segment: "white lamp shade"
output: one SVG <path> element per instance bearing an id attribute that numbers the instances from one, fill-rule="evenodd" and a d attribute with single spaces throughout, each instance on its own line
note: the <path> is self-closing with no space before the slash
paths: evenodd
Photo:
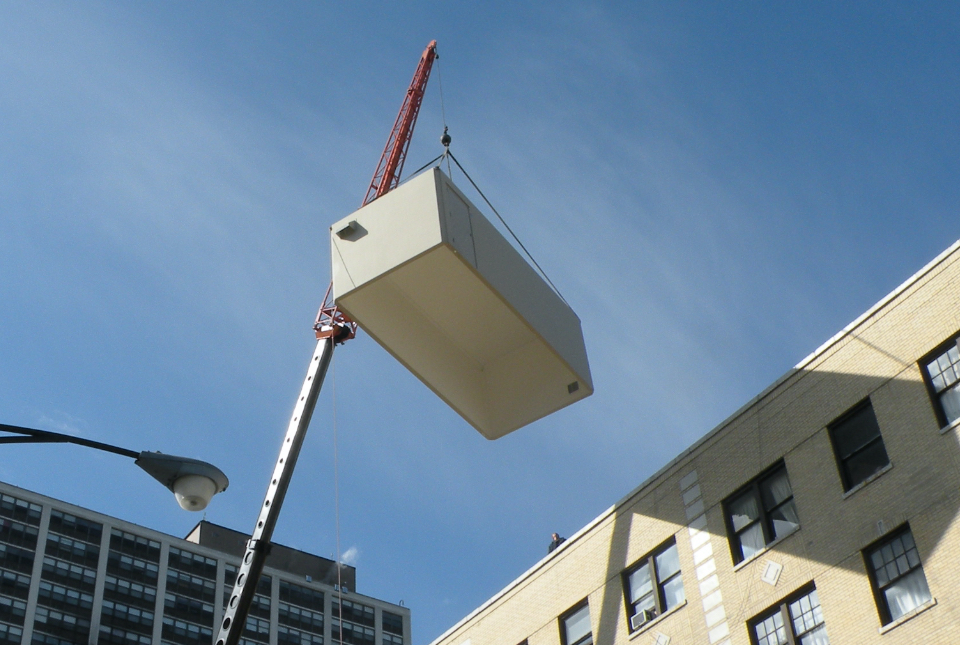
<path id="1" fill-rule="evenodd" d="M 177 479 L 173 485 L 175 496 L 180 506 L 186 511 L 200 511 L 204 509 L 217 491 L 217 484 L 211 479 L 201 475 L 186 475 Z"/>
<path id="2" fill-rule="evenodd" d="M 136 464 L 174 493 L 179 504 L 184 509 L 190 511 L 199 511 L 205 508 L 215 493 L 225 491 L 229 483 L 226 476 L 216 467 L 211 464 L 194 459 L 154 452 L 140 452 Z"/>

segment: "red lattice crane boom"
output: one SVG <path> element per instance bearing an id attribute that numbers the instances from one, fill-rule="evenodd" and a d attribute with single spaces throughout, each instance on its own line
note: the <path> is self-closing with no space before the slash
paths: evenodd
<path id="1" fill-rule="evenodd" d="M 361 206 L 364 206 L 393 189 L 398 185 L 406 156 L 434 61 L 437 57 L 435 39 L 427 45 L 423 53 L 386 144 L 366 195 Z M 338 344 L 355 337 L 357 325 L 341 312 L 332 301 L 332 282 L 326 293 L 314 326 L 317 338 L 333 337 Z"/>
<path id="2" fill-rule="evenodd" d="M 422 54 L 419 64 L 409 87 L 362 205 L 366 205 L 394 188 L 398 185 L 404 162 L 422 102 L 433 63 L 436 57 L 436 40 L 430 42 Z"/>

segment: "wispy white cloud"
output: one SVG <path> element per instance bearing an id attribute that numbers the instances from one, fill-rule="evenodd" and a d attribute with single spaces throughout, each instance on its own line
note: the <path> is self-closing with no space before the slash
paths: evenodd
<path id="1" fill-rule="evenodd" d="M 49 414 L 41 413 L 37 420 L 40 429 L 49 430 L 65 434 L 76 436 L 83 436 L 88 424 L 81 418 L 73 416 L 65 412 L 60 411 L 56 411 Z"/>
<path id="2" fill-rule="evenodd" d="M 357 566 L 360 556 L 360 549 L 356 546 L 351 546 L 341 555 L 340 562 L 352 566 Z"/>

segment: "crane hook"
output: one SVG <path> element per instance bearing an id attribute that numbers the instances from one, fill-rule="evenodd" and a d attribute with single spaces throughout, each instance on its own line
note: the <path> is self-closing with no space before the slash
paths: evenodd
<path id="1" fill-rule="evenodd" d="M 448 132 L 448 127 L 445 126 L 443 134 L 440 139 L 441 144 L 448 149 L 452 139 Z"/>

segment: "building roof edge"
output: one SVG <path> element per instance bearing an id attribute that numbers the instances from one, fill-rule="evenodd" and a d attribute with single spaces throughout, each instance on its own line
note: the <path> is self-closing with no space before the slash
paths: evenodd
<path id="1" fill-rule="evenodd" d="M 434 645 L 456 632 L 455 631 L 503 597 L 555 557 L 564 552 L 568 547 L 612 515 L 619 505 L 613 505 L 572 535 L 551 553 L 549 553 L 485 602 L 433 640 L 430 645 Z"/>
<path id="2" fill-rule="evenodd" d="M 932 260 L 837 333 L 800 361 L 792 368 L 731 414 L 711 430 L 705 434 L 617 502 L 615 508 L 622 506 L 652 483 L 680 464 L 697 450 L 757 403 L 845 338 L 865 321 L 873 316 L 953 254 L 960 250 L 960 238 Z"/>
<path id="3" fill-rule="evenodd" d="M 571 544 L 608 518 L 647 487 L 683 463 L 707 442 L 718 434 L 746 411 L 845 338 L 858 327 L 890 304 L 903 293 L 960 249 L 960 238 L 836 334 L 804 358 L 792 368 L 709 431 L 648 478 L 578 531 L 556 550 L 543 558 L 470 613 L 432 641 L 429 645 L 435 645 L 453 634 L 460 628 L 500 599 L 548 563 L 551 557 L 561 552 Z"/>

